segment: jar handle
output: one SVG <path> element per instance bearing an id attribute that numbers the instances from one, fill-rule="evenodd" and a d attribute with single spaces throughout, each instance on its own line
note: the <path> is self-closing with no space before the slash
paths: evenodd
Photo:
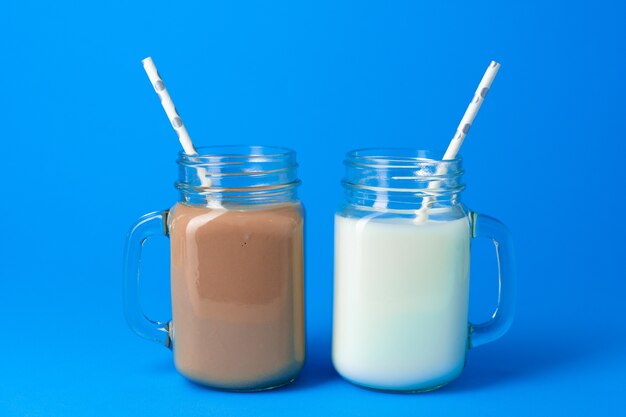
<path id="1" fill-rule="evenodd" d="M 139 218 L 131 228 L 127 237 L 124 255 L 124 311 L 126 320 L 130 328 L 140 336 L 172 349 L 172 340 L 170 336 L 171 321 L 162 322 L 153 320 L 147 317 L 140 306 L 139 295 L 140 265 L 143 245 L 149 237 L 160 235 L 168 236 L 167 221 L 168 211 L 148 213 Z"/>
<path id="2" fill-rule="evenodd" d="M 514 315 L 516 296 L 516 281 L 515 258 L 511 234 L 507 227 L 498 220 L 492 217 L 474 212 L 470 212 L 471 232 L 472 238 L 481 237 L 491 239 L 495 247 L 498 266 L 498 304 L 490 319 L 482 323 L 469 325 L 469 347 L 476 347 L 493 341 L 504 335 L 511 325 Z"/>

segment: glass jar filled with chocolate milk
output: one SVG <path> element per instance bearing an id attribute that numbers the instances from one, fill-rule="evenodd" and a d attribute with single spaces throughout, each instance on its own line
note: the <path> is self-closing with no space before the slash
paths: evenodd
<path id="1" fill-rule="evenodd" d="M 221 389 L 250 391 L 274 388 L 292 382 L 302 368 L 305 353 L 304 330 L 303 210 L 297 196 L 298 178 L 295 152 L 288 149 L 259 146 L 198 147 L 198 155 L 179 154 L 179 176 L 176 186 L 180 193 L 180 200 L 170 210 L 150 213 L 140 218 L 130 231 L 125 252 L 125 314 L 130 326 L 137 334 L 173 349 L 176 369 L 186 377 L 198 383 Z M 141 310 L 138 299 L 139 267 L 142 243 L 152 235 L 165 235 L 170 237 L 172 320 L 163 322 L 148 319 Z"/>

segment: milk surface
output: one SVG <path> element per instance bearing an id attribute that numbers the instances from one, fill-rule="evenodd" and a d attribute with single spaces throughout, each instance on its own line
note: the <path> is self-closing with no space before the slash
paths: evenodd
<path id="1" fill-rule="evenodd" d="M 470 237 L 469 224 L 466 218 L 448 221 L 429 221 L 424 224 L 415 224 L 411 218 L 380 219 L 372 215 L 356 219 L 337 215 L 335 219 L 335 270 L 333 348 L 333 361 L 336 369 L 345 378 L 355 383 L 379 389 L 418 390 L 433 388 L 446 383 L 458 376 L 463 369 L 467 347 Z"/>

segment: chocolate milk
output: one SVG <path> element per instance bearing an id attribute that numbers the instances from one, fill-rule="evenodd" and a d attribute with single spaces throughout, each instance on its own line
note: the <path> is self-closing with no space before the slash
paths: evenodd
<path id="1" fill-rule="evenodd" d="M 190 379 L 209 386 L 238 390 L 252 390 L 269 388 L 287 383 L 294 379 L 302 367 L 304 359 L 303 220 L 300 203 L 290 203 L 270 208 L 214 209 L 177 203 L 170 213 L 168 221 L 171 241 L 171 288 L 172 294 L 174 359 L 177 370 Z"/>

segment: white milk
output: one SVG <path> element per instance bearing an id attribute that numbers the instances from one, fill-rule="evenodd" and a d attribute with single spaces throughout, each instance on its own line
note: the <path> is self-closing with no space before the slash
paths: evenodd
<path id="1" fill-rule="evenodd" d="M 368 216 L 358 219 L 335 216 L 335 276 L 333 342 L 333 361 L 336 369 L 345 378 L 355 383 L 379 389 L 418 390 L 433 388 L 450 381 L 460 374 L 464 365 L 468 335 L 468 319 L 470 236 L 468 218 L 448 221 L 431 221 L 417 226 L 410 218 L 379 219 Z"/>

